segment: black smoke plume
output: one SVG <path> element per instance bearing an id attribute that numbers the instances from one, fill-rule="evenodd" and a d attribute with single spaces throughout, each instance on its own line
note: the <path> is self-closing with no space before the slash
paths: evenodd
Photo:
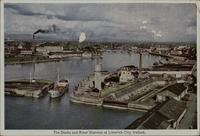
<path id="1" fill-rule="evenodd" d="M 39 33 L 56 33 L 60 32 L 60 30 L 57 26 L 53 24 L 49 29 L 39 29 L 33 33 L 33 39 L 35 39 L 35 35 Z"/>

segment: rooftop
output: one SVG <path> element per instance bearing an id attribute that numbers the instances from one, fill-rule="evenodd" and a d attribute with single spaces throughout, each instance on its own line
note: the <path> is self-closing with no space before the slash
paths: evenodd
<path id="1" fill-rule="evenodd" d="M 185 83 L 176 83 L 174 84 L 169 86 L 162 91 L 167 91 L 167 90 L 177 95 L 180 95 L 187 87 L 183 84 Z"/>
<path id="2" fill-rule="evenodd" d="M 120 67 L 119 70 L 137 70 L 138 68 L 136 66 L 132 65 L 128 65 L 126 66 Z"/>
<path id="3" fill-rule="evenodd" d="M 163 103 L 158 105 L 152 109 L 148 112 L 146 113 L 141 117 L 136 120 L 127 127 L 129 129 L 165 129 L 170 125 L 170 119 L 171 121 L 175 121 L 179 118 L 186 108 L 186 105 L 183 103 L 173 99 L 169 99 L 171 100 L 166 101 Z"/>
<path id="4" fill-rule="evenodd" d="M 158 112 L 162 114 L 169 119 L 177 120 L 186 108 L 186 105 L 184 103 L 177 101 L 173 99 L 170 100 L 159 109 Z"/>
<path id="5" fill-rule="evenodd" d="M 170 124 L 171 123 L 167 122 L 167 118 L 165 116 L 158 112 L 154 113 L 149 119 L 149 120 L 146 121 L 143 125 L 143 127 L 145 127 L 147 129 L 159 129 L 157 128 L 162 129 L 166 129 Z"/>

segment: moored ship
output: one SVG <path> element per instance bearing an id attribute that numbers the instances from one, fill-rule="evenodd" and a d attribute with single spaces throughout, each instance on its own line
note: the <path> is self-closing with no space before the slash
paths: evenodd
<path id="1" fill-rule="evenodd" d="M 60 97 L 67 91 L 69 86 L 68 81 L 69 80 L 59 80 L 59 68 L 58 70 L 57 73 L 58 71 L 57 78 L 57 82 L 54 83 L 54 88 L 48 91 L 50 95 L 51 98 L 55 98 Z"/>
<path id="2" fill-rule="evenodd" d="M 68 86 L 68 80 L 60 80 L 59 82 L 55 83 L 55 85 L 53 89 L 48 91 L 50 95 L 51 98 L 56 98 L 62 96 L 68 89 L 69 84 Z"/>

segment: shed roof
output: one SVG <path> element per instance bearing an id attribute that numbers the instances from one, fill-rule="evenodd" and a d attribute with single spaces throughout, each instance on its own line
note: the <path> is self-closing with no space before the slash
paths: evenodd
<path id="1" fill-rule="evenodd" d="M 165 91 L 167 90 L 177 95 L 180 95 L 187 87 L 183 84 L 185 83 L 176 83 L 174 84 L 169 86 L 162 91 Z"/>
<path id="2" fill-rule="evenodd" d="M 160 113 L 169 119 L 172 119 L 176 121 L 181 115 L 184 111 L 186 108 L 186 107 L 185 103 L 181 102 L 178 101 L 174 99 L 171 99 L 161 107 L 158 111 Z"/>
<path id="3" fill-rule="evenodd" d="M 156 112 L 143 124 L 143 128 L 144 127 L 147 129 L 159 129 L 157 128 L 162 129 L 166 129 L 170 124 L 171 123 L 167 122 L 167 118 L 165 116 L 158 112 Z"/>

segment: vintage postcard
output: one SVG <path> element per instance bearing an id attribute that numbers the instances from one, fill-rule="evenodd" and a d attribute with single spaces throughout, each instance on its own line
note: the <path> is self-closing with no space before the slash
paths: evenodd
<path id="1" fill-rule="evenodd" d="M 199 15 L 200 9 L 198 1 L 132 1 L 64 1 L 46 1 L 2 0 L 1 5 L 1 108 L 1 135 L 99 135 L 122 135 L 126 136 L 135 135 L 199 135 L 199 86 L 198 81 L 199 49 Z"/>

